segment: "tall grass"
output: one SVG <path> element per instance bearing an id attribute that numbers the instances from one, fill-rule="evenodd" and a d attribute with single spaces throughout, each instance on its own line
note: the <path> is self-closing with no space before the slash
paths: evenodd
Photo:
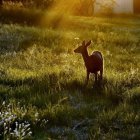
<path id="1" fill-rule="evenodd" d="M 140 46 L 140 32 L 139 28 L 140 23 L 139 19 L 135 18 L 122 19 L 120 18 L 97 18 L 75 17 L 64 18 L 58 26 L 50 24 L 43 28 L 37 27 L 30 27 L 26 25 L 22 26 L 17 24 L 0 24 L 0 96 L 1 112 L 8 111 L 8 103 L 11 107 L 11 111 L 17 118 L 10 123 L 11 127 L 11 133 L 14 132 L 16 121 L 20 123 L 27 121 L 30 123 L 30 128 L 33 133 L 31 139 L 100 139 L 139 139 L 140 137 L 139 133 L 140 117 L 139 107 L 140 79 L 139 55 L 140 51 L 139 44 Z M 81 56 L 74 54 L 73 51 L 77 44 L 81 43 L 84 39 L 88 40 L 91 39 L 93 43 L 89 48 L 89 54 L 94 50 L 100 50 L 104 56 L 104 79 L 101 85 L 94 84 L 94 79 L 92 75 L 90 81 L 88 88 L 84 88 L 85 70 Z M 3 125 L 2 120 L 0 117 L 0 125 Z M 5 107 L 1 103 L 6 102 Z M 3 132 L 1 138 L 4 138 Z M 8 138 L 10 134 L 6 133 Z M 79 40 L 75 40 L 75 38 L 79 38 Z"/>

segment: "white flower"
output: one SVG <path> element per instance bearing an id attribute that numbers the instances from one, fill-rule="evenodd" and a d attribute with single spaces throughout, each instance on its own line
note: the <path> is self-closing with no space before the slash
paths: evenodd
<path id="1" fill-rule="evenodd" d="M 3 119 L 0 123 L 0 125 L 4 124 L 4 123 Z"/>
<path id="2" fill-rule="evenodd" d="M 5 105 L 5 101 L 3 101 L 2 105 Z"/>
<path id="3" fill-rule="evenodd" d="M 37 111 L 35 114 L 36 119 L 38 117 L 39 113 Z"/>
<path id="4" fill-rule="evenodd" d="M 77 37 L 74 38 L 75 40 L 79 40 L 79 38 Z"/>

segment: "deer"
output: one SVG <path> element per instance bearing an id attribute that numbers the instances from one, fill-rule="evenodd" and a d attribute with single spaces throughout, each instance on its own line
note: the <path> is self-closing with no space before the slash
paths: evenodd
<path id="1" fill-rule="evenodd" d="M 102 80 L 103 76 L 103 57 L 101 52 L 97 51 L 93 51 L 91 55 L 88 54 L 88 50 L 87 49 L 90 45 L 91 44 L 91 40 L 86 43 L 85 40 L 84 40 L 80 46 L 74 50 L 75 53 L 79 53 L 82 54 L 83 59 L 85 64 L 87 76 L 86 77 L 85 86 L 89 85 L 88 84 L 89 78 L 90 73 L 94 73 L 95 75 L 95 83 L 97 82 L 98 78 L 98 72 L 100 72 L 100 76 L 99 79 Z"/>

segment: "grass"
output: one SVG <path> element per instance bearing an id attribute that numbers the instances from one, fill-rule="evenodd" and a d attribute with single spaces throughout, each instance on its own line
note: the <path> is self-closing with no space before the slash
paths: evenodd
<path id="1" fill-rule="evenodd" d="M 139 108 L 140 94 L 140 68 L 139 64 L 140 60 L 140 29 L 139 31 L 140 21 L 137 17 L 134 18 L 130 17 L 125 19 L 120 18 L 82 17 L 71 17 L 67 18 L 63 17 L 63 21 L 59 22 L 59 26 L 51 23 L 52 27 L 48 23 L 44 28 L 17 24 L 7 24 L 1 23 L 0 28 L 0 101 L 1 105 L 5 101 L 7 106 L 12 106 L 12 113 L 17 116 L 16 121 L 20 122 L 27 121 L 31 123 L 31 129 L 33 133 L 31 139 L 74 139 L 78 140 L 95 139 L 140 139 L 140 112 Z M 92 50 L 98 50 L 102 52 L 104 56 L 104 79 L 101 85 L 94 84 L 94 81 L 91 75 L 90 83 L 87 88 L 84 88 L 85 72 L 83 61 L 80 55 L 73 54 L 73 50 L 77 43 L 81 43 L 83 39 L 87 40 L 91 39 L 93 42 L 89 50 L 90 54 Z M 1 107 L 1 111 L 9 109 Z M 81 40 L 74 40 L 78 37 Z"/>

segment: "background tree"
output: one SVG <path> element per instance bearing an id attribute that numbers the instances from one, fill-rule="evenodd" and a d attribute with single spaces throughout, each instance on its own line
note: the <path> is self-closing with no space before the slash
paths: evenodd
<path id="1" fill-rule="evenodd" d="M 0 8 L 2 6 L 3 2 L 3 0 L 0 0 Z"/>

